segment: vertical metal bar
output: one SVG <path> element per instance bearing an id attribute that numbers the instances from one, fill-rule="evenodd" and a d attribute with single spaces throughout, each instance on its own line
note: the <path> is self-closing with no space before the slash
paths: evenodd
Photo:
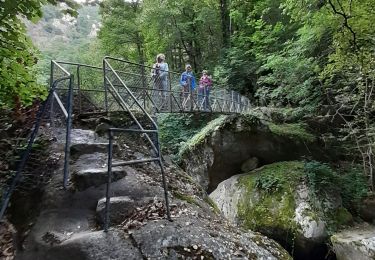
<path id="1" fill-rule="evenodd" d="M 164 190 L 165 202 L 167 214 L 167 219 L 171 221 L 172 220 L 171 218 L 169 205 L 168 190 L 163 163 L 162 160 L 160 142 L 159 135 L 158 131 L 156 134 L 155 132 L 156 138 L 156 143 L 155 145 L 157 149 L 157 155 L 159 159 L 158 162 L 161 170 L 163 186 Z M 157 126 L 155 126 L 155 130 L 157 130 Z M 155 122 L 157 122 L 157 119 L 155 119 Z"/>
<path id="2" fill-rule="evenodd" d="M 81 114 L 82 110 L 82 105 L 81 98 L 82 100 L 81 94 L 81 90 L 80 86 L 81 88 L 80 75 L 80 65 L 78 65 L 77 68 L 77 82 L 78 94 L 79 110 L 79 114 Z"/>
<path id="3" fill-rule="evenodd" d="M 112 174 L 112 167 L 113 147 L 113 133 L 109 128 L 108 133 L 109 138 L 108 153 L 108 170 L 107 177 L 106 196 L 105 212 L 104 231 L 107 232 L 108 232 L 110 217 L 109 219 L 110 201 L 110 189 Z"/>
<path id="4" fill-rule="evenodd" d="M 170 73 L 168 70 L 168 77 L 169 93 L 169 111 L 171 114 L 172 110 L 172 91 L 171 80 Z"/>
<path id="5" fill-rule="evenodd" d="M 145 92 L 147 88 L 146 79 L 145 72 L 145 68 L 142 64 L 141 68 L 141 72 L 142 84 L 143 92 L 142 90 L 143 102 L 143 108 L 146 109 L 146 104 L 145 102 L 146 96 Z"/>
<path id="6" fill-rule="evenodd" d="M 193 109 L 193 96 L 191 83 L 191 79 L 192 78 L 188 77 L 188 91 L 190 99 L 190 111 L 194 110 Z"/>
<path id="7" fill-rule="evenodd" d="M 54 89 L 53 85 L 54 79 L 54 63 L 51 59 L 51 63 L 50 80 L 50 88 L 52 92 L 52 97 L 50 113 L 51 126 L 54 128 L 54 116 L 53 109 L 54 97 L 53 93 Z"/>
<path id="8" fill-rule="evenodd" d="M 232 112 L 232 108 L 235 104 L 234 103 L 234 92 L 232 89 L 231 94 L 231 105 L 229 111 Z"/>
<path id="9" fill-rule="evenodd" d="M 70 149 L 71 137 L 70 139 L 71 133 L 72 122 L 73 94 L 73 83 L 74 77 L 75 76 L 71 75 L 69 80 L 69 84 L 68 105 L 68 116 L 66 120 L 67 124 L 66 129 L 66 137 L 65 150 L 64 163 L 64 167 L 63 186 L 66 190 L 68 185 L 69 171 Z"/>
<path id="10" fill-rule="evenodd" d="M 105 98 L 105 110 L 108 114 L 108 87 L 106 83 L 106 66 L 105 59 L 103 59 L 103 66 L 102 64 L 103 68 L 103 82 Z"/>

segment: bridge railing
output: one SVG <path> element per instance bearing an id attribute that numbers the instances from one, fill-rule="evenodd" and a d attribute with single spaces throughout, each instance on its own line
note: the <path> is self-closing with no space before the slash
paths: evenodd
<path id="1" fill-rule="evenodd" d="M 240 113 L 248 111 L 251 105 L 249 99 L 234 91 L 227 90 L 225 87 L 218 84 L 214 84 L 207 97 L 207 91 L 202 91 L 199 87 L 199 75 L 196 75 L 196 89 L 187 88 L 185 93 L 179 82 L 181 74 L 171 71 L 167 72 L 167 85 L 160 89 L 161 84 L 151 76 L 152 66 L 145 66 L 120 59 L 112 59 L 111 65 L 121 79 L 132 92 L 144 109 L 150 113 L 203 111 L 227 113 Z M 67 62 L 57 61 L 66 71 L 75 76 L 73 84 L 73 93 L 74 113 L 79 113 L 102 111 L 110 111 L 121 110 L 115 99 L 107 93 L 105 87 L 103 87 L 103 67 Z M 112 83 L 124 100 L 129 105 L 129 109 L 137 111 L 141 110 L 124 89 L 119 79 L 113 78 Z"/>
<path id="2" fill-rule="evenodd" d="M 167 84 L 163 85 L 151 76 L 152 67 L 138 64 L 119 59 L 111 60 L 111 64 L 118 74 L 121 79 L 132 92 L 140 103 L 149 113 L 158 112 L 177 112 L 200 111 L 231 113 L 240 113 L 248 111 L 251 105 L 249 99 L 234 91 L 230 91 L 218 85 L 213 85 L 208 96 L 206 95 L 206 91 L 200 91 L 199 84 L 199 76 L 196 77 L 196 86 L 194 90 L 190 88 L 183 89 L 180 84 L 180 77 L 181 73 L 177 73 L 172 71 L 168 71 Z M 131 101 L 127 93 L 122 90 L 121 83 L 114 80 L 114 86 L 118 88 L 118 92 L 123 96 L 124 100 L 128 100 L 130 109 L 138 110 L 135 103 Z"/>

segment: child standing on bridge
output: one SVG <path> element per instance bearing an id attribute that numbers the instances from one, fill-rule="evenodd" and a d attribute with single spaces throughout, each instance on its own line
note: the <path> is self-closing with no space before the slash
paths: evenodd
<path id="1" fill-rule="evenodd" d="M 183 97 L 182 101 L 182 105 L 184 108 L 189 100 L 190 100 L 190 108 L 192 111 L 193 107 L 193 103 L 192 98 L 193 100 L 193 96 L 192 94 L 195 89 L 195 78 L 193 74 L 191 65 L 188 63 L 185 67 L 186 71 L 182 73 L 180 78 L 181 92 L 181 96 Z"/>
<path id="2" fill-rule="evenodd" d="M 202 106 L 202 107 L 204 111 L 208 111 L 210 109 L 209 98 L 209 94 L 212 87 L 212 80 L 211 76 L 208 75 L 208 71 L 203 69 L 202 76 L 199 81 L 199 104 L 204 106 Z M 202 103 L 203 100 L 203 105 Z"/>
<path id="3" fill-rule="evenodd" d="M 165 61 L 165 55 L 163 54 L 158 54 L 156 58 L 156 62 L 153 66 L 151 72 L 153 84 L 153 95 L 155 104 L 160 108 L 164 105 L 167 100 L 168 82 L 168 77 L 169 69 L 168 65 Z M 160 106 L 158 105 L 156 104 L 160 104 Z"/>

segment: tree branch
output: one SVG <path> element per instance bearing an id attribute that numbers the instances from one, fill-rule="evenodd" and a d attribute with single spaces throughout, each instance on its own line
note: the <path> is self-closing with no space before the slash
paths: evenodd
<path id="1" fill-rule="evenodd" d="M 358 51 L 359 49 L 357 42 L 356 34 L 349 24 L 348 21 L 351 17 L 351 16 L 346 14 L 339 0 L 337 0 L 338 3 L 340 7 L 341 11 L 338 10 L 332 2 L 332 0 L 330 0 L 328 1 L 334 13 L 339 15 L 343 17 L 344 21 L 343 22 L 344 27 L 345 27 L 349 30 L 352 35 L 353 40 L 352 41 L 355 51 Z"/>

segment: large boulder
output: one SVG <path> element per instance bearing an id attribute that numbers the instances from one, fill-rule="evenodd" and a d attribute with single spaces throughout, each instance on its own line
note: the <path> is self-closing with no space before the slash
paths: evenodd
<path id="1" fill-rule="evenodd" d="M 216 204 L 225 217 L 235 224 L 242 225 L 249 229 L 258 231 L 280 242 L 284 247 L 294 251 L 296 256 L 307 259 L 313 255 L 325 254 L 321 249 L 328 236 L 327 231 L 328 227 L 339 225 L 351 219 L 351 215 L 341 206 L 341 199 L 337 193 L 333 192 L 322 198 L 314 198 L 319 201 L 319 208 L 316 202 L 309 198 L 314 196 L 311 194 L 304 171 L 304 162 L 291 161 L 289 162 L 281 162 L 267 165 L 246 174 L 236 175 L 218 185 L 217 189 L 211 193 L 210 197 Z"/>
<path id="2" fill-rule="evenodd" d="M 215 189 L 220 182 L 240 172 L 242 167 L 250 157 L 257 157 L 259 165 L 267 164 L 279 161 L 285 161 L 299 159 L 303 157 L 310 157 L 321 160 L 326 158 L 327 154 L 321 150 L 323 146 L 318 145 L 315 137 L 304 129 L 304 124 L 285 124 L 277 125 L 273 124 L 265 125 L 256 117 L 249 115 L 232 115 L 228 116 L 222 116 L 212 121 L 189 141 L 183 147 L 179 155 L 182 167 L 198 182 L 207 190 L 210 192 Z"/>
<path id="3" fill-rule="evenodd" d="M 336 234 L 331 237 L 331 241 L 333 246 L 333 249 L 336 255 L 337 260 L 350 260 L 354 259 L 359 260 L 368 260 L 375 259 L 375 226 L 370 225 L 366 225 L 358 226 L 350 229 L 344 230 Z"/>

